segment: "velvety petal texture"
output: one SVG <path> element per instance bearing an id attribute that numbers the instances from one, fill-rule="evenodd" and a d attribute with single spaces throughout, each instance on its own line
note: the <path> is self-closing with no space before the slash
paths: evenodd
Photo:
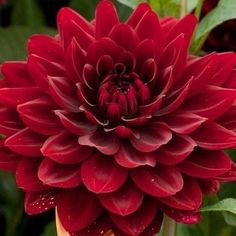
<path id="1" fill-rule="evenodd" d="M 164 213 L 178 222 L 189 224 L 198 223 L 202 215 L 198 211 L 202 204 L 203 194 L 212 194 L 218 192 L 221 182 L 236 181 L 236 166 L 225 150 L 231 148 L 236 148 L 236 90 L 235 75 L 236 57 L 235 53 L 214 53 L 201 57 L 189 55 L 190 41 L 197 23 L 194 15 L 188 15 L 180 19 L 169 17 L 160 19 L 147 3 L 140 3 L 124 23 L 120 20 L 112 1 L 103 0 L 98 3 L 95 13 L 95 18 L 90 22 L 70 8 L 64 8 L 59 11 L 57 19 L 58 33 L 55 37 L 44 35 L 33 35 L 28 42 L 28 58 L 24 61 L 5 62 L 1 66 L 2 78 L 0 88 L 0 158 L 0 169 L 16 172 L 17 185 L 26 192 L 25 209 L 28 214 L 37 214 L 56 207 L 62 225 L 71 235 L 86 236 L 97 236 L 112 232 L 117 236 L 153 236 L 159 232 Z"/>

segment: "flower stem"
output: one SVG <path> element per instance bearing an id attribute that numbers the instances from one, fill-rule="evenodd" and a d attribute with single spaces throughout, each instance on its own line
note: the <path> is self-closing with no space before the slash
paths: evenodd
<path id="1" fill-rule="evenodd" d="M 174 221 L 170 218 L 165 215 L 164 218 L 163 226 L 162 231 L 162 236 L 175 236 L 176 225 L 175 221 Z"/>
<path id="2" fill-rule="evenodd" d="M 186 15 L 187 13 L 188 3 L 187 5 L 188 0 L 180 0 L 180 17 L 182 17 Z"/>
<path id="3" fill-rule="evenodd" d="M 198 3 L 195 11 L 195 15 L 197 18 L 198 20 L 200 17 L 202 8 L 204 1 L 205 0 L 198 0 Z"/>

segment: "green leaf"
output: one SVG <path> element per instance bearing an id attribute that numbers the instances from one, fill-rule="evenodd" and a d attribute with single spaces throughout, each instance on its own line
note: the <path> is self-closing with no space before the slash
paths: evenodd
<path id="1" fill-rule="evenodd" d="M 182 224 L 177 224 L 176 232 L 176 236 L 202 236 L 204 235 L 201 230 L 198 226 L 198 225 L 191 226 Z"/>
<path id="2" fill-rule="evenodd" d="M 225 220 L 225 221 L 227 224 L 235 227 L 236 225 L 236 215 L 232 213 L 228 212 L 223 212 L 223 216 Z"/>
<path id="3" fill-rule="evenodd" d="M 236 150 L 234 149 L 231 149 L 227 150 L 227 152 L 230 156 L 233 161 L 236 162 Z"/>
<path id="4" fill-rule="evenodd" d="M 180 0 L 149 0 L 151 6 L 161 17 L 168 16 L 172 16 L 179 17 L 180 13 Z M 199 0 L 188 0 L 187 3 L 187 13 L 191 12 L 197 5 L 198 1 Z"/>
<path id="5" fill-rule="evenodd" d="M 45 228 L 44 231 L 40 236 L 55 236 L 57 235 L 56 230 L 56 228 L 55 221 L 50 222 Z"/>
<path id="6" fill-rule="evenodd" d="M 19 191 L 16 186 L 15 178 L 14 178 L 13 174 L 6 172 L 0 171 L 0 190 L 1 188 L 0 195 L 0 199 L 7 204 L 12 205 L 19 203 L 17 197 L 19 197 Z"/>
<path id="7" fill-rule="evenodd" d="M 220 0 L 216 8 L 214 9 L 205 16 L 200 23 L 196 31 L 195 40 L 195 41 L 198 40 L 209 32 L 214 28 L 224 22 L 228 20 L 236 18 L 236 4 L 235 0 Z"/>
<path id="8" fill-rule="evenodd" d="M 226 224 L 224 218 L 222 214 L 221 213 L 223 212 L 208 212 L 210 215 L 210 223 L 209 225 L 210 231 L 208 235 L 209 236 L 234 236 L 236 235 L 235 232 L 234 227 L 231 226 Z"/>
<path id="9" fill-rule="evenodd" d="M 188 3 L 187 9 L 188 7 L 188 13 L 193 11 L 196 7 L 198 3 L 198 0 L 188 0 L 187 5 Z"/>
<path id="10" fill-rule="evenodd" d="M 26 56 L 26 46 L 28 38 L 33 34 L 39 33 L 43 33 L 53 35 L 56 33 L 54 29 L 46 28 L 41 28 L 37 30 L 26 27 L 16 26 L 12 26 L 14 27 L 4 28 L 0 28 L 0 63 L 6 60 L 17 60 L 24 59 Z"/>
<path id="11" fill-rule="evenodd" d="M 18 189 L 16 185 L 14 176 L 10 173 L 2 172 L 0 172 L 0 190 L 1 188 L 0 195 L 0 211 L 4 217 L 6 225 L 6 236 L 14 235 L 18 234 L 16 232 L 22 217 L 23 213 L 23 196 L 22 192 Z"/>
<path id="12" fill-rule="evenodd" d="M 180 13 L 180 6 L 179 1 L 175 0 L 158 0 L 160 1 L 155 0 L 151 0 L 149 1 L 152 8 L 157 12 L 159 16 L 163 17 L 169 15 L 173 16 L 178 17 Z"/>
<path id="13" fill-rule="evenodd" d="M 94 13 L 95 9 L 96 6 L 99 1 L 100 0 L 87 0 L 85 1 L 71 0 L 69 4 L 70 7 L 77 11 L 81 14 L 87 19 L 92 19 L 94 17 Z"/>
<path id="14" fill-rule="evenodd" d="M 132 8 L 128 7 L 128 6 L 121 3 L 117 1 L 115 1 L 115 3 L 118 13 L 119 16 L 121 21 L 125 21 L 131 13 L 132 12 Z"/>
<path id="15" fill-rule="evenodd" d="M 227 198 L 212 205 L 206 206 L 200 209 L 201 212 L 214 211 L 226 211 L 230 212 L 234 214 L 236 214 L 236 199 L 232 198 Z"/>
<path id="16" fill-rule="evenodd" d="M 92 20 L 94 17 L 96 6 L 100 0 L 87 0 L 85 1 L 71 0 L 69 4 L 70 7 L 77 11 L 87 19 Z M 113 1 L 116 6 L 119 16 L 121 20 L 122 21 L 126 20 L 126 19 L 131 12 L 133 10 L 130 8 L 134 8 L 141 0 L 134 0 L 138 3 L 136 4 L 132 3 L 132 1 L 126 0 L 128 1 L 122 0 L 113 0 Z"/>
<path id="17" fill-rule="evenodd" d="M 44 16 L 40 7 L 39 6 L 37 1 L 35 0 L 15 0 L 15 2 L 13 6 L 13 10 L 11 20 L 13 25 L 18 25 L 29 26 L 35 28 L 42 27 L 44 24 L 45 26 L 45 21 Z"/>
<path id="18" fill-rule="evenodd" d="M 129 7 L 134 9 L 139 3 L 144 2 L 146 1 L 142 0 L 116 0 L 119 2 Z"/>
<path id="19" fill-rule="evenodd" d="M 226 183 L 222 184 L 220 191 L 218 194 L 218 197 L 221 199 L 232 198 L 236 198 L 236 183 L 234 182 L 230 182 L 232 183 Z"/>

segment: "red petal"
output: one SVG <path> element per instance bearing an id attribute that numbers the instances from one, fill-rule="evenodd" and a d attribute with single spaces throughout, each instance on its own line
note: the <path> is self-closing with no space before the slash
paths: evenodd
<path id="1" fill-rule="evenodd" d="M 236 165 L 233 161 L 231 164 L 231 169 L 227 172 L 222 175 L 216 177 L 216 179 L 222 182 L 229 182 L 236 181 Z"/>
<path id="2" fill-rule="evenodd" d="M 16 154 L 15 153 L 10 151 L 10 150 L 3 146 L 4 140 L 1 140 L 0 143 L 0 167 L 2 170 L 11 171 L 15 172 L 16 169 L 19 161 L 21 160 L 21 157 Z"/>
<path id="3" fill-rule="evenodd" d="M 206 88 L 200 93 L 191 98 L 186 100 L 185 104 L 183 107 L 183 109 L 192 113 L 194 113 L 200 116 L 205 117 L 211 120 L 214 120 L 224 114 L 232 105 L 236 97 L 236 91 L 232 89 L 228 89 L 214 86 L 209 86 Z"/>
<path id="4" fill-rule="evenodd" d="M 173 71 L 173 76 L 175 79 L 175 81 L 179 79 L 181 76 L 186 66 L 186 62 L 188 53 L 188 50 L 184 36 L 184 34 L 180 34 L 180 35 L 172 40 L 165 48 L 162 55 L 160 64 L 160 68 L 166 68 L 170 66 L 172 67 Z"/>
<path id="5" fill-rule="evenodd" d="M 82 71 L 83 67 L 86 62 L 86 53 L 79 45 L 75 38 L 73 38 L 65 53 L 65 63 L 66 71 L 71 81 L 76 82 L 81 81 Z"/>
<path id="6" fill-rule="evenodd" d="M 235 88 L 236 86 L 236 78 L 235 80 L 236 76 L 236 68 L 230 71 L 231 73 L 231 74 L 228 78 L 226 82 L 224 83 L 224 87 L 229 88 Z"/>
<path id="7" fill-rule="evenodd" d="M 60 34 L 60 35 L 64 40 L 64 35 L 67 30 L 66 26 L 65 25 L 69 22 L 73 21 L 81 28 L 87 33 L 92 35 L 94 30 L 92 24 L 89 22 L 78 13 L 70 8 L 64 7 L 59 12 L 57 16 L 57 21 L 58 27 Z"/>
<path id="8" fill-rule="evenodd" d="M 192 80 L 193 79 L 189 80 L 187 84 L 182 87 L 182 88 L 177 91 L 173 92 L 165 101 L 165 103 L 161 106 L 163 107 L 154 114 L 156 116 L 161 116 L 167 114 L 168 114 L 174 111 L 181 106 L 182 103 L 184 102 L 189 90 Z"/>
<path id="9" fill-rule="evenodd" d="M 150 8 L 149 4 L 145 3 L 142 3 L 138 4 L 134 11 L 132 13 L 129 17 L 126 23 L 130 25 L 134 28 L 135 28 L 140 21 L 147 12 L 151 10 L 151 6 Z"/>
<path id="10" fill-rule="evenodd" d="M 117 135 L 122 138 L 129 138 L 135 135 L 133 131 L 131 131 L 133 130 L 125 126 L 121 125 L 120 125 L 116 127 L 115 127 L 114 131 L 116 134 Z"/>
<path id="11" fill-rule="evenodd" d="M 102 194 L 99 195 L 99 199 L 103 206 L 110 212 L 123 216 L 129 215 L 137 210 L 141 204 L 143 199 L 143 192 L 142 192 L 130 181 L 121 187 L 118 191 L 110 193 Z"/>
<path id="12" fill-rule="evenodd" d="M 227 112 L 226 112 L 218 119 L 218 123 L 222 125 L 224 127 L 230 130 L 235 131 L 236 131 L 236 120 L 234 118 L 236 115 L 236 104 L 234 103 Z"/>
<path id="13" fill-rule="evenodd" d="M 202 200 L 202 193 L 198 183 L 194 179 L 190 177 L 186 177 L 184 180 L 184 185 L 182 190 L 175 195 L 173 196 L 162 198 L 158 198 L 159 200 L 168 206 L 172 208 L 172 207 L 177 209 L 186 210 L 196 210 L 201 206 Z"/>
<path id="14" fill-rule="evenodd" d="M 35 133 L 28 128 L 26 128 L 22 130 L 9 137 L 5 140 L 5 146 L 6 146 L 14 152 L 15 152 L 24 156 L 28 156 L 31 157 L 36 156 L 41 156 L 41 152 L 40 149 L 42 146 L 45 140 L 45 137 Z"/>
<path id="15" fill-rule="evenodd" d="M 177 82 L 175 86 L 178 88 L 182 87 L 192 78 L 193 78 L 191 84 L 188 95 L 188 97 L 190 97 L 201 92 L 203 88 L 205 88 L 207 84 L 209 84 L 217 69 L 218 56 L 216 53 L 212 53 L 202 57 L 195 57 L 188 59 L 184 72 L 180 78 Z"/>
<path id="16" fill-rule="evenodd" d="M 36 83 L 44 92 L 48 92 L 48 76 L 64 76 L 65 74 L 65 70 L 63 66 L 61 64 L 55 63 L 51 61 L 38 56 L 34 54 L 31 54 L 28 58 L 28 60 L 27 64 L 28 70 L 33 79 Z"/>
<path id="17" fill-rule="evenodd" d="M 141 115 L 145 116 L 152 115 L 152 114 L 157 112 L 157 110 L 161 107 L 163 99 L 163 96 L 162 95 L 157 97 L 156 96 L 155 100 L 150 103 L 149 103 L 145 105 L 140 105 L 139 107 Z"/>
<path id="18" fill-rule="evenodd" d="M 79 104 L 80 106 L 78 99 L 76 95 L 76 86 L 71 83 L 69 83 L 68 79 L 64 77 L 49 77 L 49 88 L 51 96 L 58 105 L 62 108 L 68 111 L 73 111 L 75 112 L 79 110 Z"/>
<path id="19" fill-rule="evenodd" d="M 48 210 L 55 207 L 55 198 L 56 192 L 53 190 L 46 190 L 48 191 L 38 192 L 26 192 L 25 201 L 25 210 L 27 214 L 32 215 L 39 214 Z"/>
<path id="20" fill-rule="evenodd" d="M 165 122 L 170 129 L 175 132 L 181 134 L 187 134 L 191 133 L 198 128 L 201 124 L 207 120 L 206 118 L 193 114 L 189 112 L 180 112 L 171 113 L 170 115 L 163 117 L 164 122 Z"/>
<path id="21" fill-rule="evenodd" d="M 120 142 L 117 136 L 111 133 L 107 133 L 101 130 L 96 130 L 95 132 L 84 136 L 79 137 L 79 144 L 83 145 L 97 148 L 99 151 L 106 155 L 111 155 L 115 154 L 119 150 L 120 144 Z"/>
<path id="22" fill-rule="evenodd" d="M 43 183 L 53 187 L 64 188 L 71 188 L 79 186 L 82 182 L 81 178 L 80 167 L 77 165 L 62 165 L 55 162 L 47 158 L 44 158 L 39 167 L 38 172 L 38 176 L 39 178 Z"/>
<path id="23" fill-rule="evenodd" d="M 222 149 L 234 147 L 236 146 L 236 134 L 233 132 L 216 123 L 212 122 L 205 122 L 205 123 L 201 125 L 201 127 L 191 134 L 191 136 L 196 143 L 201 147 L 205 149 L 213 150 L 217 150 Z"/>
<path id="24" fill-rule="evenodd" d="M 63 61 L 63 49 L 60 41 L 54 37 L 53 37 L 46 35 L 33 35 L 28 41 L 28 53 L 31 54 L 35 54 L 39 56 L 47 59 L 51 61 L 59 62 L 59 63 Z"/>
<path id="25" fill-rule="evenodd" d="M 184 211 L 178 210 L 171 208 L 165 207 L 163 210 L 167 216 L 173 219 L 177 222 L 183 223 L 186 224 L 196 224 L 200 222 L 201 218 L 201 213 L 193 211 Z"/>
<path id="26" fill-rule="evenodd" d="M 135 29 L 141 41 L 142 40 L 147 39 L 151 39 L 155 41 L 157 44 L 160 52 L 161 48 L 162 50 L 163 44 L 162 31 L 157 14 L 153 11 L 147 11 L 144 15 L 140 20 Z"/>
<path id="27" fill-rule="evenodd" d="M 156 165 L 157 159 L 158 158 L 156 154 L 152 153 L 146 153 L 140 152 L 133 148 L 130 144 L 126 143 L 124 143 L 120 148 L 118 152 L 119 153 L 116 153 L 114 157 L 117 163 L 122 166 L 126 168 L 133 168 L 138 167 L 144 165 L 152 166 L 153 167 Z"/>
<path id="28" fill-rule="evenodd" d="M 88 88 L 93 89 L 94 89 L 94 90 L 98 88 L 99 82 L 99 78 L 97 74 L 96 70 L 93 66 L 89 64 L 85 64 L 83 68 L 83 80 L 85 84 L 86 84 Z M 105 54 L 104 56 L 106 56 Z M 112 62 L 113 64 L 113 61 Z"/>
<path id="29" fill-rule="evenodd" d="M 17 108 L 21 118 L 26 125 L 34 131 L 43 135 L 53 135 L 57 133 L 61 130 L 62 127 L 60 121 L 53 111 L 55 108 L 55 106 L 49 97 L 41 97 L 39 98 L 20 105 Z"/>
<path id="30" fill-rule="evenodd" d="M 231 86 L 228 87 L 230 79 L 229 76 L 231 75 L 232 71 L 235 67 L 236 63 L 236 56 L 234 52 L 226 52 L 224 53 L 217 54 L 218 56 L 218 68 L 221 68 L 215 74 L 211 80 L 211 84 L 215 84 L 213 85 L 221 86 L 224 82 L 224 87 L 232 88 L 236 88 Z M 228 79 L 229 77 L 229 80 L 226 79 Z M 225 82 L 226 80 L 226 84 Z"/>
<path id="31" fill-rule="evenodd" d="M 135 68 L 136 62 L 136 57 L 135 59 L 134 54 L 128 51 L 125 51 L 121 53 L 119 59 L 119 61 L 120 63 L 125 65 L 127 73 L 128 72 L 134 71 L 132 70 Z"/>
<path id="32" fill-rule="evenodd" d="M 90 158 L 82 163 L 81 170 L 82 181 L 83 181 L 85 186 L 91 191 L 97 193 L 105 193 L 112 192 L 118 189 L 122 186 L 126 179 L 127 178 L 128 170 L 119 166 L 113 159 L 114 158 L 104 156 L 100 153 L 96 153 Z"/>
<path id="33" fill-rule="evenodd" d="M 93 89 L 91 89 L 88 87 L 83 83 L 78 83 L 76 84 L 77 88 L 77 96 L 80 103 L 86 106 L 88 106 L 96 109 L 96 105 L 97 101 L 96 98 L 96 94 Z M 81 111 L 81 106 L 80 109 Z"/>
<path id="34" fill-rule="evenodd" d="M 104 55 L 100 57 L 97 63 L 96 68 L 97 73 L 99 76 L 104 77 L 109 74 L 112 73 L 113 69 L 113 59 L 108 55 Z M 96 80 L 98 76 L 97 75 L 92 79 L 95 80 L 94 83 L 98 84 L 98 80 L 97 82 Z M 93 68 L 93 66 L 89 67 L 92 68 Z M 97 87 L 96 85 L 95 89 Z"/>
<path id="35" fill-rule="evenodd" d="M 171 41 L 179 35 L 183 33 L 187 43 L 189 46 L 196 24 L 197 26 L 197 21 L 196 17 L 192 14 L 188 14 L 190 15 L 187 15 L 180 20 L 178 21 L 176 21 L 176 23 L 168 33 L 166 37 L 166 42 L 170 42 Z"/>
<path id="36" fill-rule="evenodd" d="M 178 19 L 172 16 L 168 16 L 161 18 L 160 21 L 164 36 L 165 35 L 167 35 L 167 34 L 171 28 L 175 25 L 178 20 Z"/>
<path id="37" fill-rule="evenodd" d="M 173 72 L 173 67 L 171 66 L 163 70 L 162 75 L 159 79 L 158 77 L 158 86 L 160 89 L 160 93 L 161 91 L 160 95 L 164 95 L 170 90 L 172 86 L 174 81 Z"/>
<path id="38" fill-rule="evenodd" d="M 113 27 L 119 23 L 119 19 L 118 15 L 114 6 L 110 1 L 100 1 L 96 8 L 95 18 L 96 26 L 96 38 L 98 39 L 107 36 Z"/>
<path id="39" fill-rule="evenodd" d="M 121 120 L 124 121 L 127 126 L 135 127 L 136 128 L 142 126 L 148 122 L 152 117 L 150 116 L 144 117 L 146 116 L 139 116 L 141 117 L 129 118 L 121 117 Z M 140 136 L 139 134 L 138 136 L 136 131 L 132 132 L 136 135 L 133 136 L 141 137 Z"/>
<path id="40" fill-rule="evenodd" d="M 181 162 L 193 151 L 196 146 L 196 144 L 192 139 L 187 136 L 181 135 L 175 135 L 168 144 L 165 145 L 155 152 L 157 162 L 159 162 L 165 165 L 173 165 L 177 164 Z"/>
<path id="41" fill-rule="evenodd" d="M 42 93 L 40 89 L 36 87 L 19 87 L 17 88 L 0 88 L 0 102 L 4 105 L 8 107 L 13 108 L 15 109 L 18 105 L 32 100 L 42 95 Z"/>
<path id="42" fill-rule="evenodd" d="M 143 63 L 141 70 L 141 76 L 143 80 L 144 81 L 148 84 L 152 84 L 154 87 L 156 80 L 155 82 L 157 75 L 157 65 L 154 59 L 149 59 Z"/>
<path id="43" fill-rule="evenodd" d="M 50 189 L 50 187 L 44 184 L 38 177 L 37 173 L 39 165 L 40 165 L 41 159 L 36 159 L 22 158 L 19 163 L 17 167 L 16 174 L 16 179 L 18 187 L 23 189 L 26 191 L 42 191 Z"/>
<path id="44" fill-rule="evenodd" d="M 194 177 L 201 178 L 212 178 L 222 174 L 230 170 L 231 166 L 231 162 L 229 156 L 223 152 L 221 151 L 205 151 L 207 150 L 202 151 L 198 150 L 198 151 L 192 153 L 184 162 L 180 164 L 180 170 L 186 174 Z"/>
<path id="45" fill-rule="evenodd" d="M 71 232 L 75 232 L 83 229 L 95 221 L 95 220 L 100 213 L 102 209 L 97 199 L 96 195 L 90 192 L 82 187 L 78 188 L 70 189 L 60 192 L 56 198 L 56 203 L 59 217 L 63 225 L 67 231 Z M 78 212 L 80 219 L 78 221 Z"/>
<path id="46" fill-rule="evenodd" d="M 150 199 L 146 199 L 137 211 L 130 215 L 126 216 L 122 216 L 111 214 L 111 218 L 112 220 L 117 226 L 121 231 L 123 231 L 129 235 L 138 235 L 144 231 L 152 222 L 156 214 L 156 203 L 154 200 Z"/>
<path id="47" fill-rule="evenodd" d="M 183 179 L 181 174 L 176 167 L 172 166 L 165 166 L 159 165 L 155 168 L 151 167 L 142 167 L 135 169 L 134 168 L 131 172 L 131 176 L 133 180 L 139 188 L 140 188 L 146 193 L 156 197 L 161 197 L 170 196 L 175 194 L 180 191 L 183 187 Z"/>
<path id="48" fill-rule="evenodd" d="M 87 54 L 88 62 L 93 65 L 96 66 L 96 64 L 99 58 L 104 55 L 108 55 L 112 57 L 115 62 L 117 61 L 120 53 L 120 49 L 116 43 L 112 40 L 109 38 L 101 38 L 101 39 L 91 44 L 88 50 Z"/>
<path id="49" fill-rule="evenodd" d="M 84 105 L 80 107 L 80 110 L 85 112 L 84 113 L 85 115 L 87 120 L 92 124 L 98 126 L 96 125 L 101 125 L 103 127 L 108 125 L 109 123 L 109 121 L 105 119 L 104 118 L 97 108 L 98 107 L 94 107 L 88 106 L 84 104 Z"/>
<path id="50" fill-rule="evenodd" d="M 137 70 L 140 70 L 144 62 L 148 60 L 149 59 L 153 59 L 156 61 L 158 61 L 160 57 L 160 50 L 157 44 L 154 40 L 148 39 L 144 39 L 146 40 L 141 41 L 137 47 L 136 46 L 135 53 L 135 57 L 137 61 L 137 65 L 136 66 Z"/>
<path id="51" fill-rule="evenodd" d="M 110 38 L 114 40 L 117 44 L 126 50 L 131 51 L 133 51 L 136 47 L 139 41 L 139 39 L 136 33 L 131 26 L 130 26 L 126 24 L 119 24 L 112 29 L 109 35 Z M 127 40 L 128 39 L 130 40 Z"/>
<path id="52" fill-rule="evenodd" d="M 209 195 L 216 194 L 220 189 L 220 182 L 219 180 L 211 179 L 199 179 L 198 182 L 200 186 L 203 193 L 204 194 Z"/>
<path id="53" fill-rule="evenodd" d="M 163 217 L 163 213 L 158 209 L 155 217 L 152 223 L 142 232 L 140 236 L 153 236 L 157 234 L 160 230 L 162 225 Z"/>
<path id="54" fill-rule="evenodd" d="M 91 24 L 77 12 L 70 8 L 66 7 L 63 7 L 59 12 L 57 16 L 57 20 L 59 28 L 67 21 L 74 21 L 87 32 L 92 34 L 93 33 L 93 29 L 92 24 Z"/>
<path id="55" fill-rule="evenodd" d="M 1 71 L 3 75 L 4 79 L 4 81 L 6 81 L 9 86 L 14 87 L 30 87 L 35 86 L 35 84 L 29 73 L 27 69 L 27 65 L 25 61 L 18 61 L 16 62 L 6 62 L 1 65 Z"/>
<path id="56" fill-rule="evenodd" d="M 94 37 L 86 31 L 74 21 L 68 21 L 64 24 L 63 39 L 65 49 L 67 49 L 71 42 L 74 40 L 78 43 L 79 47 L 83 49 L 83 50 L 87 50 L 87 49 L 92 42 L 94 41 Z"/>
<path id="57" fill-rule="evenodd" d="M 141 135 L 138 138 L 134 137 L 131 138 L 130 141 L 134 148 L 135 147 L 138 151 L 143 152 L 149 152 L 153 151 L 157 149 L 161 146 L 167 143 L 168 143 L 172 136 L 172 134 L 168 127 L 162 123 L 156 122 L 151 122 L 153 123 L 149 123 L 149 125 L 136 131 Z"/>
<path id="58" fill-rule="evenodd" d="M 110 219 L 106 214 L 102 213 L 94 222 L 87 227 L 87 228 L 75 233 L 76 234 L 71 234 L 71 236 L 96 236 L 100 235 L 101 236 L 105 233 L 105 234 L 110 231 L 112 227 L 112 223 Z"/>
<path id="59" fill-rule="evenodd" d="M 70 131 L 72 133 L 80 136 L 88 134 L 95 131 L 97 127 L 97 126 L 92 124 L 87 120 L 82 112 L 80 113 L 70 113 L 65 111 L 61 111 L 57 110 L 55 113 L 60 119 L 64 127 Z"/>
<path id="60" fill-rule="evenodd" d="M 125 236 L 130 236 L 130 234 L 128 234 L 123 231 L 122 231 L 116 227 L 113 227 L 112 231 L 109 232 L 108 230 L 108 236 L 109 234 L 109 233 L 113 233 L 114 235 Z M 112 234 L 110 235 L 114 236 Z"/>
<path id="61" fill-rule="evenodd" d="M 16 111 L 11 109 L 11 110 L 5 107 L 1 107 L 0 110 L 0 132 L 1 134 L 9 136 L 12 135 L 17 132 L 24 127 L 24 126 L 19 118 L 19 117 Z"/>
<path id="62" fill-rule="evenodd" d="M 59 163 L 64 164 L 75 164 L 80 162 L 86 159 L 92 154 L 93 150 L 92 148 L 81 146 L 79 145 L 76 137 L 68 133 L 64 132 L 63 132 L 53 136 L 49 137 L 44 143 L 43 147 L 41 149 L 42 154 Z"/>

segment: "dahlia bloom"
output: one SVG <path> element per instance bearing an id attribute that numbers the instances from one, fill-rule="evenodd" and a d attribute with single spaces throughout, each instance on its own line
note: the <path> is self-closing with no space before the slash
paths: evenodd
<path id="1" fill-rule="evenodd" d="M 28 214 L 37 214 L 56 207 L 60 220 L 65 228 L 73 235 L 84 236 L 97 236 L 111 230 L 117 235 L 151 236 L 159 231 L 164 213 L 176 221 L 189 224 L 199 222 L 200 216 L 198 210 L 201 206 L 203 194 L 209 194 L 218 191 L 220 182 L 236 180 L 235 166 L 224 149 L 236 147 L 236 121 L 234 117 L 236 113 L 236 73 L 233 69 L 236 63 L 235 53 L 212 54 L 202 57 L 188 56 L 190 40 L 197 22 L 193 15 L 189 15 L 180 20 L 170 17 L 161 19 L 144 3 L 139 5 L 124 24 L 120 22 L 115 8 L 110 1 L 101 1 L 97 7 L 94 20 L 90 23 L 80 15 L 69 8 L 61 9 L 57 18 L 59 34 L 54 37 L 43 35 L 33 35 L 28 42 L 28 57 L 26 61 L 18 62 L 5 62 L 2 66 L 3 79 L 0 86 L 0 132 L 6 136 L 1 142 L 0 167 L 15 172 L 18 186 L 26 192 L 25 209 Z"/>

